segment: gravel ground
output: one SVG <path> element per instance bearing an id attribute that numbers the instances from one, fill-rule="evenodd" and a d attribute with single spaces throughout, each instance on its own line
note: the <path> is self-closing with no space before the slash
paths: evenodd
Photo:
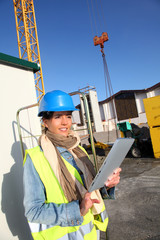
<path id="1" fill-rule="evenodd" d="M 101 240 L 160 240 L 160 159 L 148 158 L 135 159 L 133 158 L 127 158 L 123 161 L 122 166 L 121 180 L 119 184 L 116 188 L 116 200 L 105 200 L 105 204 L 109 215 L 109 222 L 107 234 L 107 238 L 105 233 L 101 233 Z M 102 157 L 98 157 L 98 161 L 100 165 L 103 161 L 104 157 L 100 156 Z"/>

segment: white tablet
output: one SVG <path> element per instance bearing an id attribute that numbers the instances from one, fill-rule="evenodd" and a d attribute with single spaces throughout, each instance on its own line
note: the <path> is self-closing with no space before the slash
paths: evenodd
<path id="1" fill-rule="evenodd" d="M 107 180 L 108 178 L 113 172 L 116 168 L 120 167 L 121 164 L 131 147 L 134 141 L 134 139 L 132 138 L 120 138 L 116 140 L 111 149 L 109 153 L 103 163 L 101 167 L 96 175 L 89 188 L 89 192 L 91 192 L 104 186 L 104 184 Z"/>

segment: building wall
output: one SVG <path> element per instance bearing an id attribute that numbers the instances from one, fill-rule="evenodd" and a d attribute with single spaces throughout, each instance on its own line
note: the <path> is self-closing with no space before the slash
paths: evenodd
<path id="1" fill-rule="evenodd" d="M 37 102 L 35 89 L 33 72 L 15 67 L 3 64 L 0 64 L 0 78 L 2 82 L 1 85 L 2 86 L 0 95 L 1 103 L 1 118 L 0 122 L 1 128 L 1 137 L 0 141 L 1 149 L 1 157 L 0 180 L 1 192 L 0 190 L 1 206 L 0 221 L 3 228 L 1 231 L 1 239 L 5 240 L 9 239 L 32 240 L 26 218 L 24 217 L 23 198 L 23 188 L 22 183 L 23 167 L 22 163 L 23 163 L 18 133 L 16 115 L 19 108 L 33 104 Z M 37 116 L 38 109 L 36 108 L 20 112 L 20 121 L 23 138 L 23 143 L 25 148 L 29 148 L 37 145 L 37 139 L 30 136 L 38 135 L 41 133 L 40 122 Z"/>
<path id="2" fill-rule="evenodd" d="M 101 104 L 99 105 L 100 113 L 100 114 L 102 121 L 105 121 L 104 106 Z"/>
<path id="3" fill-rule="evenodd" d="M 134 95 L 136 96 L 135 97 L 137 108 L 138 114 L 146 112 L 145 111 L 143 101 L 144 98 L 148 98 L 147 97 L 146 93 L 138 93 Z"/>
<path id="4" fill-rule="evenodd" d="M 155 89 L 155 96 L 156 96 L 160 95 L 160 88 L 156 88 L 158 89 Z"/>
<path id="5" fill-rule="evenodd" d="M 113 115 L 117 114 L 115 112 L 114 114 L 113 107 L 115 108 L 114 102 L 110 102 L 106 103 L 105 102 L 102 106 L 101 104 L 101 117 L 103 113 L 104 119 L 102 119 L 103 123 L 103 131 L 113 131 L 111 130 L 115 129 L 115 125 L 116 117 Z"/>
<path id="6" fill-rule="evenodd" d="M 154 97 L 160 95 L 160 88 L 157 88 L 151 91 L 147 92 L 147 98 Z"/>
<path id="7" fill-rule="evenodd" d="M 100 132 L 103 131 L 102 121 L 101 119 L 99 107 L 97 95 L 96 91 L 90 90 L 89 92 L 89 96 L 91 104 L 92 113 L 94 121 L 94 125 L 95 129 L 96 132 Z"/>
<path id="8" fill-rule="evenodd" d="M 103 106 L 104 114 L 106 122 L 107 121 L 114 118 L 115 116 L 115 114 L 113 110 L 113 106 L 115 109 L 115 105 L 113 100 L 107 103 L 104 103 Z"/>

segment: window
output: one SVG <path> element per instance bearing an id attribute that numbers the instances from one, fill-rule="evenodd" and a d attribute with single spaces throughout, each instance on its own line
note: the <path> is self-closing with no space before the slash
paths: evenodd
<path id="1" fill-rule="evenodd" d="M 137 106 L 136 107 L 135 97 L 133 92 L 126 92 L 128 93 L 123 93 L 116 96 L 115 99 L 115 103 L 117 115 L 118 121 L 123 120 L 131 118 L 135 118 L 138 117 Z"/>

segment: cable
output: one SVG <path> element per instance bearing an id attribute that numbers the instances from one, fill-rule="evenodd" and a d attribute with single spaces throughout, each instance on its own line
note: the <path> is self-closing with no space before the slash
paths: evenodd
<path id="1" fill-rule="evenodd" d="M 88 0 L 87 1 L 87 3 L 89 15 L 91 27 L 92 33 L 93 38 L 94 36 L 93 26 L 92 19 L 90 9 Z"/>
<path id="2" fill-rule="evenodd" d="M 98 30 L 96 20 L 95 13 L 93 5 L 93 1 L 91 0 L 92 9 L 94 22 L 95 23 L 95 27 L 97 35 L 98 35 Z"/>
<path id="3" fill-rule="evenodd" d="M 101 32 L 102 34 L 103 30 L 102 31 L 103 27 L 105 30 L 106 26 L 106 22 L 105 20 L 103 8 L 101 0 L 97 1 L 99 0 L 87 0 L 87 3 L 89 15 L 90 21 L 92 32 L 93 35 L 95 35 L 94 32 L 94 28 L 95 30 L 96 35 L 100 34 L 98 33 Z"/>
<path id="4" fill-rule="evenodd" d="M 100 0 L 100 3 L 102 15 L 104 26 L 104 28 L 105 26 L 107 30 L 107 26 L 106 21 L 104 15 L 103 6 L 102 5 L 102 1 Z"/>
<path id="5" fill-rule="evenodd" d="M 98 0 L 95 0 L 96 4 L 97 15 L 99 20 L 99 27 L 102 34 L 103 30 L 102 31 L 103 28 L 102 23 L 104 22 L 100 20 L 102 19 L 101 16 L 99 9 L 99 5 L 97 1 Z"/>
<path id="6" fill-rule="evenodd" d="M 111 99 L 111 106 L 113 113 L 114 122 L 116 131 L 116 136 L 118 139 L 118 134 L 116 120 L 116 113 L 114 103 L 113 96 L 114 94 L 111 81 L 108 69 L 107 63 L 103 49 L 103 48 L 101 49 L 103 60 L 104 70 L 105 82 L 106 92 L 106 96 L 108 99 L 108 94 L 109 91 L 109 96 Z M 108 132 L 108 142 L 109 140 L 109 130 Z M 108 92 L 106 91 L 108 90 Z"/>

